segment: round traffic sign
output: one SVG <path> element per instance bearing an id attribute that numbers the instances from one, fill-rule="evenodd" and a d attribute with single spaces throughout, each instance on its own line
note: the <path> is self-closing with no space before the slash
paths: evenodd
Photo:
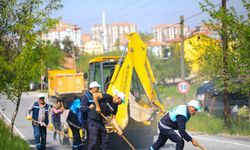
<path id="1" fill-rule="evenodd" d="M 179 82 L 177 85 L 178 92 L 182 94 L 187 94 L 190 90 L 190 85 L 187 81 L 183 80 L 184 81 Z"/>

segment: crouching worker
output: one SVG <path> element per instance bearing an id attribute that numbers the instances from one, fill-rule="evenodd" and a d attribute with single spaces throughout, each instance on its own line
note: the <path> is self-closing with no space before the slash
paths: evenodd
<path id="1" fill-rule="evenodd" d="M 189 135 L 186 131 L 186 124 L 189 119 L 190 119 L 191 115 L 194 115 L 199 110 L 201 110 L 201 107 L 199 101 L 195 100 L 191 100 L 187 105 L 180 105 L 170 110 L 167 114 L 163 116 L 159 122 L 158 127 L 160 132 L 157 141 L 151 146 L 149 150 L 157 150 L 164 146 L 167 140 L 170 139 L 172 142 L 176 143 L 176 150 L 183 150 L 184 146 L 184 142 L 183 137 L 187 142 L 191 141 L 194 146 L 198 146 L 198 142 Z M 177 133 L 173 130 L 178 130 L 178 131 L 181 136 L 181 138 Z"/>
<path id="2" fill-rule="evenodd" d="M 102 150 L 106 150 L 110 149 L 109 146 L 109 139 L 107 131 L 104 125 L 105 123 L 104 119 L 98 113 L 102 112 L 105 116 L 110 116 L 111 114 L 112 118 L 111 121 L 116 128 L 117 130 L 118 128 L 117 134 L 121 136 L 123 133 L 121 129 L 119 127 L 115 118 L 116 112 L 117 114 L 118 105 L 124 102 L 125 95 L 121 92 L 118 92 L 113 98 L 110 94 L 95 93 L 94 92 L 93 97 L 96 107 L 96 111 L 89 111 L 88 116 L 88 121 L 89 141 L 88 150 L 93 150 L 98 149 L 101 147 Z M 101 143 L 98 142 L 101 141 Z"/>
<path id="3" fill-rule="evenodd" d="M 47 128 L 49 117 L 49 105 L 45 103 L 45 96 L 43 93 L 39 93 L 38 96 L 38 101 L 34 102 L 29 108 L 28 110 L 28 114 L 27 118 L 29 118 L 31 115 L 32 112 L 32 122 L 34 133 L 35 142 L 37 150 L 45 150 L 46 148 L 46 144 Z"/>
<path id="4" fill-rule="evenodd" d="M 82 150 L 83 145 L 82 142 L 80 135 L 80 130 L 82 127 L 82 114 L 80 110 L 79 111 L 81 101 L 80 99 L 76 99 L 71 103 L 69 112 L 66 120 L 72 132 L 73 136 L 73 142 L 72 149 L 75 150 Z"/>

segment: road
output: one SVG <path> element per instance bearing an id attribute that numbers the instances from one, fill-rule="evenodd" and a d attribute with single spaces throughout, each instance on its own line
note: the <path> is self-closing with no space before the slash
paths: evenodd
<path id="1" fill-rule="evenodd" d="M 223 136 L 225 137 L 219 136 L 215 136 L 193 133 L 191 133 L 192 136 L 199 141 L 200 144 L 208 150 L 249 150 L 250 148 L 250 137 L 241 137 Z M 31 122 L 25 119 L 25 117 L 27 110 L 31 103 L 37 100 L 36 95 L 37 97 L 38 92 L 28 92 L 30 93 L 25 93 L 22 95 L 22 99 L 20 104 L 20 108 L 15 122 L 16 130 L 20 136 L 26 140 L 30 143 L 32 149 L 35 147 L 34 144 L 33 130 L 32 127 Z M 9 100 L 4 96 L 0 96 L 0 108 L 6 118 L 10 120 L 15 108 L 15 105 Z M 47 149 L 50 150 L 62 150 L 60 149 L 68 150 L 71 148 L 70 147 L 66 145 L 67 146 L 60 145 L 59 141 L 53 140 L 52 131 L 48 131 L 47 140 Z M 161 150 L 173 150 L 175 149 L 175 145 L 170 141 L 169 140 Z M 192 146 L 191 142 L 187 143 L 186 141 L 185 150 L 193 150 L 197 149 L 198 150 L 198 148 Z M 66 119 L 66 114 L 64 114 L 62 122 Z M 157 138 L 156 136 L 155 139 Z"/>

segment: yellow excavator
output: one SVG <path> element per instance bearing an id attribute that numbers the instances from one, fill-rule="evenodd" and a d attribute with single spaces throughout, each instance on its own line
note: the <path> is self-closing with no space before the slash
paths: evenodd
<path id="1" fill-rule="evenodd" d="M 114 90 L 118 90 L 124 92 L 126 96 L 125 103 L 119 105 L 118 110 L 116 117 L 118 123 L 125 135 L 137 149 L 145 148 L 149 148 L 153 141 L 153 137 L 157 128 L 156 123 L 156 119 L 159 113 L 165 113 L 165 109 L 161 101 L 157 92 L 156 83 L 147 55 L 147 48 L 145 44 L 141 39 L 137 33 L 131 33 L 127 36 L 128 38 L 128 43 L 126 49 L 123 51 L 122 56 L 106 56 L 94 58 L 89 62 L 89 82 L 96 81 L 102 85 L 101 92 L 110 94 L 114 96 Z M 130 149 L 125 142 L 119 139 L 116 134 L 111 134 L 111 149 Z M 107 125 L 107 130 L 111 133 L 115 131 L 112 127 Z"/>

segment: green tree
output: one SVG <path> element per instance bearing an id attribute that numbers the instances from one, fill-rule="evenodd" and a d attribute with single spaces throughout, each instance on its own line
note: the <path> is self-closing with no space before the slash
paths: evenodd
<path id="1" fill-rule="evenodd" d="M 74 44 L 72 40 L 70 40 L 70 39 L 67 35 L 62 42 L 63 46 L 63 49 L 65 53 L 72 55 L 73 53 Z"/>
<path id="2" fill-rule="evenodd" d="M 154 70 L 157 80 L 165 83 L 166 78 L 167 80 L 172 79 L 174 83 L 175 81 L 175 79 L 180 78 L 180 47 L 178 43 L 177 43 L 170 45 L 170 53 L 171 55 L 167 58 L 169 59 L 159 59 L 159 57 L 152 55 L 151 54 L 150 60 L 152 68 L 152 70 Z M 185 71 L 187 76 L 190 72 L 190 68 L 188 64 L 189 63 L 185 61 Z"/>
<path id="3" fill-rule="evenodd" d="M 89 54 L 85 53 L 83 54 L 79 57 L 79 58 L 77 62 L 77 66 L 80 72 L 88 73 L 86 72 L 88 72 L 89 64 L 90 59 L 94 57 L 93 56 Z"/>
<path id="4" fill-rule="evenodd" d="M 47 69 L 57 69 L 61 66 L 64 61 L 64 54 L 62 50 L 60 50 L 60 49 L 49 42 L 42 42 L 40 46 L 38 47 L 42 48 L 39 50 L 43 51 L 44 56 L 42 61 L 44 68 L 45 66 L 45 70 L 47 73 Z"/>
<path id="5" fill-rule="evenodd" d="M 120 38 L 117 38 L 114 44 L 114 46 L 115 50 L 119 50 L 120 52 Z"/>
<path id="6" fill-rule="evenodd" d="M 144 43 L 149 43 L 149 42 L 153 37 L 154 36 L 150 33 L 145 32 L 147 33 L 145 33 L 143 32 L 139 32 L 139 36 L 141 37 L 142 41 L 146 42 Z"/>
<path id="7" fill-rule="evenodd" d="M 217 10 L 215 5 L 209 0 L 204 0 L 204 3 L 200 3 L 202 11 L 208 12 L 212 19 L 211 19 L 206 23 L 223 38 L 221 40 L 225 42 L 220 44 L 220 50 L 217 50 L 213 47 L 207 47 L 205 54 L 202 58 L 204 60 L 202 66 L 204 74 L 208 75 L 212 79 L 215 81 L 217 88 L 223 91 L 224 97 L 224 112 L 225 124 L 230 125 L 229 107 L 228 100 L 228 93 L 237 91 L 241 91 L 243 95 L 244 94 L 250 94 L 250 75 L 249 77 L 250 69 L 250 59 L 249 61 L 250 53 L 250 46 L 249 41 L 250 25 L 249 21 L 250 7 L 250 0 L 242 0 L 244 6 L 248 12 L 248 16 L 247 21 L 243 21 L 244 17 L 238 14 L 233 7 L 229 8 L 223 7 Z M 223 0 L 223 3 L 226 4 L 226 1 Z"/>
<path id="8" fill-rule="evenodd" d="M 0 11 L 0 61 L 1 65 L 0 70 L 1 74 L 0 85 L 0 90 L 11 100 L 16 104 L 15 112 L 13 114 L 11 121 L 11 132 L 13 132 L 13 128 L 16 116 L 18 112 L 22 93 L 27 90 L 29 83 L 34 79 L 41 75 L 42 61 L 44 58 L 43 52 L 38 48 L 39 44 L 37 42 L 38 36 L 47 31 L 58 21 L 49 17 L 52 12 L 62 7 L 59 0 L 51 0 L 47 1 L 37 0 L 25 0 L 21 1 L 11 0 L 1 0 Z"/>
<path id="9" fill-rule="evenodd" d="M 54 40 L 53 44 L 57 49 L 61 49 L 60 42 L 58 39 L 55 39 L 55 42 Z"/>

